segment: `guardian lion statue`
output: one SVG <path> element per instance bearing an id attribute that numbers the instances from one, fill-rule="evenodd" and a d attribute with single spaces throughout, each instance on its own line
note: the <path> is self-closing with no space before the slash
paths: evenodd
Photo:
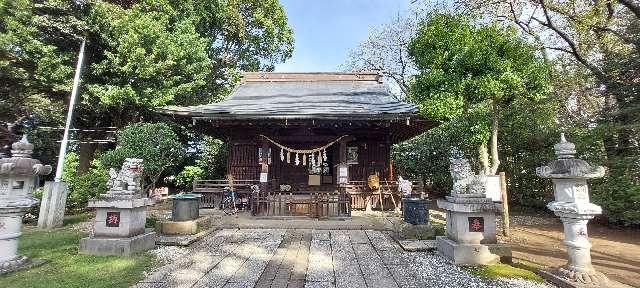
<path id="1" fill-rule="evenodd" d="M 141 175 L 143 168 L 142 161 L 144 160 L 135 158 L 126 158 L 122 165 L 121 169 L 118 171 L 112 167 L 109 171 L 109 179 L 107 183 L 109 191 L 127 191 L 133 193 L 139 192 L 141 188 Z"/>

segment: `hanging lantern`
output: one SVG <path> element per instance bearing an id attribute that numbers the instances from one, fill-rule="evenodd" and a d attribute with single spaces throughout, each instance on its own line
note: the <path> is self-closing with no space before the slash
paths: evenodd
<path id="1" fill-rule="evenodd" d="M 309 157 L 305 154 L 302 154 L 302 162 L 303 166 L 306 166 L 307 164 L 307 157 Z"/>
<path id="2" fill-rule="evenodd" d="M 287 163 L 291 163 L 291 152 L 287 151 L 286 158 Z"/>
<path id="3" fill-rule="evenodd" d="M 284 149 L 282 148 L 281 147 L 280 156 L 281 161 L 284 161 Z"/>

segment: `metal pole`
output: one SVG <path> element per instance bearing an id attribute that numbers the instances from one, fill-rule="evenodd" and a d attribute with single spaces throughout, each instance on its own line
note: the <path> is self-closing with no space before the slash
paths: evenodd
<path id="1" fill-rule="evenodd" d="M 80 77 L 82 64 L 84 56 L 85 44 L 86 40 L 83 39 L 80 49 L 75 73 L 67 117 L 63 136 L 59 153 L 58 160 L 55 177 L 55 182 L 60 182 L 61 180 L 64 162 L 64 160 L 66 153 L 68 141 L 68 136 L 73 114 L 73 111 L 75 104 Z"/>

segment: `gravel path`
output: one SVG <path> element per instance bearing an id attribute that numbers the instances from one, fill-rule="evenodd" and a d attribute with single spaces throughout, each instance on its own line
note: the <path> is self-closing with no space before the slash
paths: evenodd
<path id="1" fill-rule="evenodd" d="M 481 278 L 447 262 L 441 256 L 427 252 L 405 252 L 385 234 L 379 231 L 345 230 L 334 231 L 324 230 L 243 229 L 239 230 L 225 229 L 209 236 L 188 248 L 163 247 L 153 251 L 161 261 L 174 261 L 149 274 L 146 279 L 138 283 L 136 287 L 338 287 L 352 288 L 369 287 L 503 287 L 553 287 L 548 284 L 519 279 L 504 279 L 492 280 Z"/>

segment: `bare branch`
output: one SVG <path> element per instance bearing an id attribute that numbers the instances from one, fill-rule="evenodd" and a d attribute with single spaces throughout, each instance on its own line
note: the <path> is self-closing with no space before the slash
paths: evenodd
<path id="1" fill-rule="evenodd" d="M 633 0 L 618 0 L 619 4 L 620 3 L 627 8 L 632 11 L 633 15 L 634 13 L 637 18 L 640 18 L 640 4 L 636 3 L 635 4 Z"/>
<path id="2" fill-rule="evenodd" d="M 550 29 L 556 33 L 569 47 L 571 51 L 570 53 L 575 57 L 578 62 L 582 64 L 586 67 L 599 79 L 604 80 L 606 75 L 595 65 L 587 60 L 581 53 L 573 39 L 565 32 L 556 27 L 553 23 L 550 16 L 545 4 L 544 0 L 539 0 L 540 6 L 545 17 L 546 21 L 542 21 L 536 18 L 532 18 L 542 25 Z"/>

